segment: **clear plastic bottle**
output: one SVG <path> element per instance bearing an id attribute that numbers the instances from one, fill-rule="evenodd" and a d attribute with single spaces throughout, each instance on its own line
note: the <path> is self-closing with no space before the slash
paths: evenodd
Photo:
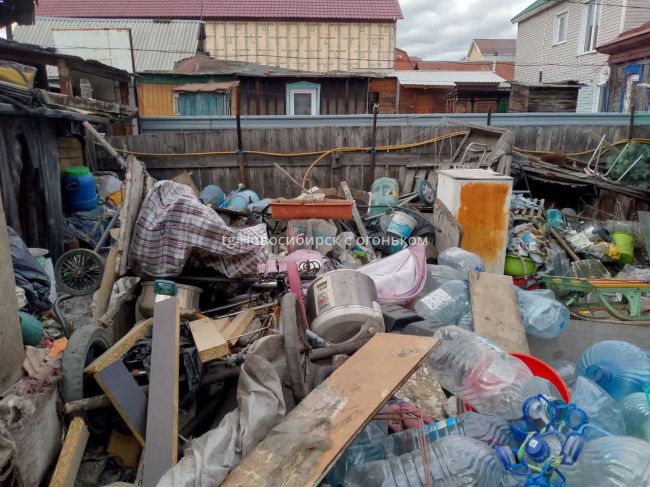
<path id="1" fill-rule="evenodd" d="M 547 296 L 544 291 L 540 292 L 529 292 L 516 288 L 524 326 L 526 332 L 532 335 L 544 338 L 555 338 L 559 336 L 564 329 L 568 326 L 570 319 L 570 314 L 568 308 L 563 304 Z"/>
<path id="2" fill-rule="evenodd" d="M 643 391 L 646 386 L 650 385 L 650 353 L 632 344 L 622 341 L 603 341 L 595 344 L 585 351 L 577 362 L 576 373 L 592 380 L 609 393 L 614 399 L 619 400 L 629 394 Z"/>
<path id="3" fill-rule="evenodd" d="M 447 249 L 440 253 L 437 259 L 438 264 L 451 267 L 460 271 L 468 272 L 473 271 L 480 272 L 484 272 L 484 263 L 480 256 L 471 252 L 466 251 L 457 247 Z"/>
<path id="4" fill-rule="evenodd" d="M 561 466 L 560 469 L 566 478 L 566 487 L 646 487 L 650 485 L 650 444 L 640 439 L 627 436 L 606 436 L 592 441 L 585 444 L 575 464 L 570 466 Z"/>
<path id="5" fill-rule="evenodd" d="M 625 422 L 625 433 L 630 436 L 633 436 L 644 440 L 650 442 L 650 405 L 648 397 L 645 393 L 635 393 L 625 397 L 620 401 L 623 408 L 623 415 Z"/>
<path id="6" fill-rule="evenodd" d="M 452 280 L 468 281 L 468 272 L 460 271 L 451 267 L 442 265 L 427 265 L 427 276 L 425 285 L 420 294 L 420 297 L 424 296 L 434 291 L 439 288 L 445 283 Z"/>
<path id="7" fill-rule="evenodd" d="M 448 436 L 430 445 L 427 450 L 428 468 L 430 477 L 434 486 L 475 487 L 495 487 L 510 485 L 508 475 L 493 449 L 485 444 L 472 438 L 461 436 Z M 347 487 L 422 487 L 427 484 L 423 464 L 423 453 L 419 450 L 401 456 L 391 456 L 385 460 L 357 466 L 350 470 L 343 484 Z"/>
<path id="8" fill-rule="evenodd" d="M 549 430 L 543 433 L 536 434 L 529 438 L 523 446 L 523 451 L 522 460 L 531 467 L 539 469 L 543 469 L 545 465 L 553 462 L 557 459 L 562 459 L 562 454 L 563 446 L 565 439 L 563 435 L 557 431 L 553 430 Z"/>
<path id="9" fill-rule="evenodd" d="M 494 416 L 488 416 L 473 412 L 468 412 L 459 416 L 424 426 L 422 433 L 429 444 L 448 436 L 454 435 L 470 437 L 479 440 L 491 447 L 500 446 L 508 446 L 514 448 L 519 445 L 514 438 L 509 424 L 505 419 Z M 399 456 L 419 449 L 421 434 L 420 430 L 411 429 L 389 435 L 385 442 L 385 450 L 386 456 Z"/>
<path id="10" fill-rule="evenodd" d="M 444 388 L 469 404 L 479 413 L 497 416 L 510 420 L 521 416 L 522 399 L 520 384 L 533 377 L 531 371 L 519 360 L 513 357 L 485 339 L 461 328 L 452 326 L 440 329 L 435 336 L 440 339 L 440 345 L 434 349 L 427 359 L 439 382 Z"/>
<path id="11" fill-rule="evenodd" d="M 575 364 L 565 360 L 558 359 L 550 361 L 549 364 L 561 377 L 569 388 L 571 388 L 574 386 L 576 379 L 576 369 Z"/>
<path id="12" fill-rule="evenodd" d="M 459 280 L 452 280 L 443 283 L 439 288 L 425 295 L 422 295 L 415 304 L 414 311 L 425 319 L 450 325 L 458 325 L 461 321 L 471 310 L 469 287 L 467 282 Z"/>
<path id="13" fill-rule="evenodd" d="M 625 426 L 622 406 L 613 399 L 607 392 L 592 381 L 582 376 L 577 378 L 571 397 L 571 402 L 586 413 L 589 419 L 589 424 L 596 426 L 603 431 L 613 435 L 625 435 Z M 584 431 L 585 439 L 589 440 L 605 435 L 596 429 L 589 428 Z"/>

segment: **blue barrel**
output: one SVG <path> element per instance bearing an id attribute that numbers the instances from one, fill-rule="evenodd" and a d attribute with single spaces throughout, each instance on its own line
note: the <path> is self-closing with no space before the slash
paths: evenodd
<path id="1" fill-rule="evenodd" d="M 248 205 L 256 203 L 260 201 L 259 196 L 252 190 L 245 189 L 238 192 L 231 196 L 227 203 L 226 207 L 231 210 L 242 211 L 246 210 Z"/>
<path id="2" fill-rule="evenodd" d="M 73 211 L 87 211 L 95 209 L 98 204 L 98 197 L 94 178 L 88 167 L 82 166 L 72 166 L 65 169 L 65 195 L 68 208 Z"/>

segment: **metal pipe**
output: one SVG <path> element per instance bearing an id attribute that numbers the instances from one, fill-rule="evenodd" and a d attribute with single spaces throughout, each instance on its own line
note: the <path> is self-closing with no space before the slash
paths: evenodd
<path id="1" fill-rule="evenodd" d="M 124 159 L 100 133 L 96 131 L 94 127 L 87 121 L 82 123 L 86 129 L 99 143 L 111 156 L 115 158 L 123 170 L 126 169 L 126 162 Z"/>

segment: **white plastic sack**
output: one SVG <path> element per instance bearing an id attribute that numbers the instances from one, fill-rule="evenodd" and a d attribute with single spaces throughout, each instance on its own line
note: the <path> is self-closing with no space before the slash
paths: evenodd
<path id="1" fill-rule="evenodd" d="M 425 284 L 427 275 L 426 256 L 425 245 L 416 244 L 402 251 L 359 268 L 358 271 L 363 273 L 372 278 L 376 285 L 378 291 L 380 304 L 386 304 L 404 305 L 413 300 L 422 290 Z"/>

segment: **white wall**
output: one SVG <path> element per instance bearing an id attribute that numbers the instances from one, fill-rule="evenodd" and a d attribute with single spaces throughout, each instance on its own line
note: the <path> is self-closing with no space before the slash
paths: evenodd
<path id="1" fill-rule="evenodd" d="M 563 1 L 518 24 L 518 31 L 515 80 L 530 83 L 539 82 L 539 72 L 542 71 L 543 82 L 558 82 L 572 80 L 586 84 L 590 88 L 581 90 L 578 102 L 578 111 L 590 111 L 593 104 L 592 94 L 594 90 L 593 86 L 599 82 L 599 76 L 608 59 L 607 55 L 596 53 L 581 54 L 583 39 L 585 8 L 582 4 Z M 626 21 L 625 11 L 622 7 L 625 0 L 607 0 L 602 7 L 598 43 L 602 44 L 610 41 L 619 35 L 622 22 Z M 556 15 L 568 11 L 567 42 L 555 45 L 555 29 Z M 650 6 L 650 0 L 628 0 L 629 2 L 640 1 Z"/>

